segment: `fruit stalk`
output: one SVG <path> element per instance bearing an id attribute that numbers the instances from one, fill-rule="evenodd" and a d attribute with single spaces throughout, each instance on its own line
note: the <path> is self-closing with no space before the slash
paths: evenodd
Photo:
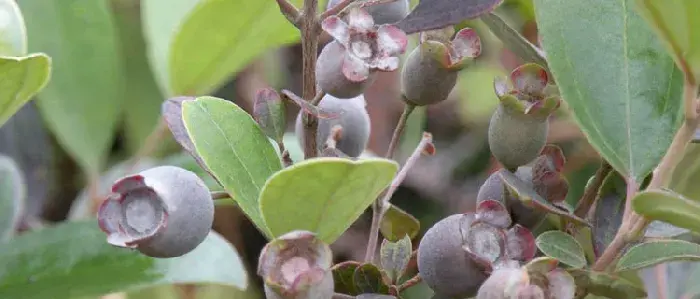
<path id="1" fill-rule="evenodd" d="M 393 157 L 395 150 L 400 140 L 408 119 L 415 108 L 415 105 L 407 103 L 404 107 L 402 114 L 396 126 L 391 140 L 387 151 L 385 157 L 389 159 Z"/>
<path id="2" fill-rule="evenodd" d="M 578 204 L 574 212 L 575 215 L 582 218 L 586 218 L 586 216 L 596 200 L 598 192 L 606 177 L 613 169 L 611 165 L 607 161 L 603 160 L 599 168 L 596 172 L 593 180 L 590 185 L 586 187 L 582 196 L 578 202 Z"/>
<path id="3" fill-rule="evenodd" d="M 291 3 L 287 0 L 276 0 L 281 12 L 289 22 L 299 28 L 299 10 Z"/>
<path id="4" fill-rule="evenodd" d="M 406 161 L 403 166 L 394 178 L 389 186 L 375 201 L 372 205 L 373 215 L 366 252 L 365 259 L 366 262 L 372 262 L 376 251 L 378 241 L 379 231 L 381 220 L 389 205 L 390 199 L 404 180 L 406 176 L 417 160 L 422 154 L 426 154 L 430 155 L 434 154 L 434 146 L 432 143 L 432 134 L 425 132 L 424 131 L 422 140 L 411 155 Z"/>

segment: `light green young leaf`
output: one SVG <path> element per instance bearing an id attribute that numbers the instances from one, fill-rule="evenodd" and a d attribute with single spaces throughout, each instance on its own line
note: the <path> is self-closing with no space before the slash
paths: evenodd
<path id="1" fill-rule="evenodd" d="M 159 87 L 161 91 L 167 98 L 175 96 L 170 86 L 169 69 L 168 62 L 170 50 L 174 37 L 185 19 L 196 5 L 205 0 L 180 0 L 176 1 L 168 0 L 141 0 L 141 16 L 143 24 L 144 37 L 147 45 L 148 51 L 147 55 L 150 67 L 154 74 Z"/>
<path id="2" fill-rule="evenodd" d="M 380 264 L 382 268 L 387 274 L 393 283 L 397 283 L 405 272 L 411 257 L 412 251 L 412 245 L 411 240 L 407 234 L 402 239 L 396 242 L 392 242 L 386 239 L 382 241 L 380 249 Z"/>
<path id="3" fill-rule="evenodd" d="M 123 58 L 125 79 L 124 99 L 124 131 L 126 146 L 130 153 L 135 154 L 141 147 L 146 139 L 152 132 L 160 120 L 161 104 L 164 100 L 148 63 L 147 51 L 142 31 L 142 24 L 139 13 L 138 7 L 117 5 L 113 10 L 116 26 L 121 42 L 121 49 Z"/>
<path id="4" fill-rule="evenodd" d="M 260 209 L 271 234 L 276 237 L 293 230 L 306 230 L 316 233 L 319 238 L 329 244 L 333 243 L 364 211 L 391 182 L 398 169 L 397 163 L 391 160 L 374 158 L 361 159 L 357 161 L 340 158 L 315 158 L 300 162 L 277 173 L 267 181 L 260 196 Z"/>
<path id="5" fill-rule="evenodd" d="M 569 265 L 573 268 L 583 268 L 587 263 L 583 249 L 580 245 L 572 236 L 560 231 L 548 231 L 543 233 L 537 237 L 536 242 L 537 247 L 546 255 L 554 258 L 565 264 Z"/>
<path id="6" fill-rule="evenodd" d="M 182 116 L 189 136 L 195 146 L 197 152 L 205 164 L 221 183 L 226 191 L 233 196 L 243 211 L 262 232 L 269 237 L 271 236 L 261 213 L 258 199 L 265 184 L 269 177 L 282 168 L 281 162 L 268 138 L 264 134 L 249 114 L 233 103 L 220 99 L 206 96 L 200 97 L 193 101 L 184 101 L 182 105 Z"/>
<path id="7" fill-rule="evenodd" d="M 13 236 L 20 217 L 24 208 L 24 203 L 27 189 L 23 175 L 17 164 L 9 157 L 0 154 L 0 244 Z"/>
<path id="8" fill-rule="evenodd" d="M 25 57 L 0 57 L 0 127 L 37 93 L 45 87 L 49 80 L 51 69 L 51 58 L 42 53 L 35 53 Z"/>
<path id="9" fill-rule="evenodd" d="M 157 285 L 177 283 L 197 283 L 226 285 L 244 289 L 248 287 L 248 278 L 243 264 L 235 248 L 217 233 L 213 232 L 193 251 L 181 257 L 163 259 L 147 257 L 136 251 L 110 246 L 105 240 L 105 234 L 100 231 L 96 220 L 62 223 L 54 227 L 24 234 L 0 246 L 0 298 L 45 299 L 43 298 L 63 299 L 102 295 L 117 291 L 129 291 Z"/>
<path id="10" fill-rule="evenodd" d="M 591 143 L 612 166 L 622 174 L 641 183 L 646 175 L 656 166 L 665 152 L 680 124 L 682 75 L 658 38 L 634 9 L 634 0 L 609 1 L 605 0 L 573 1 L 567 0 L 534 0 L 538 27 L 549 66 L 563 98 L 571 109 L 572 114 Z"/>
<path id="11" fill-rule="evenodd" d="M 5 56 L 25 56 L 27 53 L 27 39 L 24 18 L 15 0 L 0 0 L 0 15 L 2 15 L 2 25 L 0 28 L 0 55 Z"/>
<path id="12" fill-rule="evenodd" d="M 696 82 L 700 77 L 700 19 L 697 15 L 700 10 L 700 1 L 694 0 L 667 0 L 663 1 L 649 0 L 636 0 L 637 10 L 654 29 L 655 33 L 663 40 L 664 44 L 678 65 L 681 69 L 688 72 Z"/>
<path id="13" fill-rule="evenodd" d="M 664 190 L 648 190 L 638 193 L 632 200 L 632 207 L 638 213 L 654 220 L 659 220 L 667 223 L 679 228 L 683 228 L 691 230 L 695 232 L 700 232 L 700 202 L 694 201 L 686 198 L 679 194 Z"/>
<path id="14" fill-rule="evenodd" d="M 53 68 L 51 82 L 40 92 L 37 104 L 46 122 L 55 135 L 59 143 L 78 163 L 84 171 L 94 175 L 101 169 L 113 141 L 116 126 L 121 114 L 123 96 L 123 80 L 122 65 L 114 23 L 110 13 L 108 0 L 77 0 L 68 2 L 53 0 L 17 1 L 24 14 L 32 17 L 26 19 L 29 38 L 29 50 L 45 52 L 52 57 Z"/>
<path id="15" fill-rule="evenodd" d="M 638 244 L 629 249 L 620 259 L 616 266 L 616 271 L 620 272 L 640 269 L 671 261 L 700 261 L 700 245 L 682 240 L 659 240 Z"/>
<path id="16" fill-rule="evenodd" d="M 182 22 L 180 28 L 172 39 L 171 47 L 168 53 L 168 67 L 169 87 L 173 94 L 182 95 L 205 95 L 213 91 L 257 56 L 268 50 L 297 41 L 299 37 L 299 31 L 285 19 L 275 1 L 245 1 L 247 2 L 224 0 L 201 0 L 192 10 Z"/>

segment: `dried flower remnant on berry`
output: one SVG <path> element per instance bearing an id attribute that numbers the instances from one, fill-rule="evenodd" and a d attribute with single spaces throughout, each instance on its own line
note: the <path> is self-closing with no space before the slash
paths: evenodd
<path id="1" fill-rule="evenodd" d="M 269 242 L 263 249 L 260 255 L 257 273 L 264 281 L 266 298 L 302 299 L 307 298 L 330 298 L 333 293 L 333 276 L 330 268 L 332 264 L 332 253 L 328 245 L 324 243 L 311 232 L 298 230 L 287 233 Z"/>
<path id="2" fill-rule="evenodd" d="M 328 33 L 341 45 L 347 50 L 343 58 L 342 71 L 348 80 L 356 82 L 367 80 L 371 72 L 376 71 L 390 72 L 398 68 L 400 59 L 396 56 L 404 53 L 408 42 L 406 34 L 395 26 L 389 24 L 375 25 L 373 18 L 364 8 L 354 7 L 349 12 L 347 16 L 347 23 L 338 16 L 330 16 L 322 21 L 322 29 Z"/>

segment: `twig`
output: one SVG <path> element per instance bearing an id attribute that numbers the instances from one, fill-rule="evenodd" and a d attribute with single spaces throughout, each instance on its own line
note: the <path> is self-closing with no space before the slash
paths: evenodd
<path id="1" fill-rule="evenodd" d="M 625 216 L 629 212 L 625 210 L 625 215 L 623 215 L 623 220 L 621 225 L 614 238 L 592 267 L 592 270 L 597 271 L 603 271 L 608 267 L 613 265 L 613 263 L 622 252 L 629 242 L 633 240 L 634 236 L 630 235 L 638 228 L 632 228 L 632 226 L 637 225 L 625 220 Z M 637 193 L 639 186 L 634 179 L 628 179 L 627 183 L 626 202 L 630 203 L 635 194 Z M 634 214 L 638 217 L 642 217 L 636 214 Z M 630 212 L 634 212 L 630 210 Z"/>
<path id="2" fill-rule="evenodd" d="M 406 289 L 416 285 L 422 281 L 422 277 L 418 274 L 415 275 L 415 276 L 398 286 L 398 292 L 400 292 Z"/>
<path id="3" fill-rule="evenodd" d="M 299 16 L 300 14 L 298 9 L 291 3 L 287 0 L 276 0 L 281 12 L 289 22 L 298 28 L 300 28 L 299 21 Z"/>
<path id="4" fill-rule="evenodd" d="M 432 134 L 425 132 L 424 131 L 422 140 L 397 174 L 392 181 L 390 185 L 375 201 L 372 206 L 373 214 L 365 258 L 365 262 L 371 262 L 374 258 L 375 251 L 376 251 L 379 233 L 379 229 L 382 217 L 389 206 L 389 202 L 394 193 L 402 183 L 407 175 L 409 170 L 413 167 L 420 156 L 425 153 L 431 155 L 436 151 L 432 142 Z"/>
<path id="5" fill-rule="evenodd" d="M 652 179 L 647 188 L 649 190 L 657 189 L 667 187 L 668 181 L 674 169 L 682 158 L 688 144 L 692 139 L 699 122 L 697 108 L 698 101 L 697 97 L 698 85 L 693 82 L 692 77 L 686 76 L 684 87 L 684 96 L 685 118 L 681 127 L 674 137 L 674 138 L 666 153 L 654 171 Z M 637 191 L 638 185 L 633 179 L 628 179 L 627 197 L 625 207 L 622 224 L 610 245 L 609 245 L 595 264 L 592 269 L 598 271 L 602 270 L 612 263 L 626 246 L 629 243 L 642 237 L 642 233 L 651 221 L 638 214 L 632 209 L 631 202 Z"/>
<path id="6" fill-rule="evenodd" d="M 483 23 L 489 27 L 490 31 L 503 42 L 506 46 L 508 48 L 526 62 L 534 62 L 548 69 L 548 66 L 544 52 L 536 46 L 531 43 L 521 35 L 518 31 L 511 27 L 501 18 L 492 12 L 479 17 Z"/>
<path id="7" fill-rule="evenodd" d="M 223 191 L 214 191 L 210 193 L 212 200 L 217 200 L 231 198 L 231 197 L 227 192 Z"/>
<path id="8" fill-rule="evenodd" d="M 294 164 L 293 160 L 291 158 L 290 154 L 286 148 L 285 147 L 283 142 L 278 142 L 277 144 L 285 167 L 288 167 Z"/>
<path id="9" fill-rule="evenodd" d="M 667 299 L 667 288 L 668 284 L 667 269 L 667 264 L 663 263 L 655 266 L 654 270 L 657 286 L 657 298 L 662 299 Z"/>
<path id="10" fill-rule="evenodd" d="M 316 79 L 315 72 L 320 28 L 317 16 L 317 10 L 318 0 L 304 0 L 303 12 L 300 16 L 300 26 L 301 34 L 303 77 L 302 80 L 302 97 L 308 101 L 312 101 L 316 94 Z M 316 117 L 308 114 L 303 114 L 304 130 L 304 151 L 305 159 L 316 157 L 318 154 L 316 137 L 318 124 Z"/>
<path id="11" fill-rule="evenodd" d="M 585 218 L 589 211 L 593 205 L 597 198 L 598 192 L 608 174 L 613 170 L 612 166 L 603 159 L 599 168 L 596 172 L 593 180 L 589 186 L 587 186 L 575 209 L 574 214 L 579 217 Z"/>
<path id="12" fill-rule="evenodd" d="M 413 111 L 415 109 L 415 105 L 409 104 L 405 104 L 403 112 L 396 126 L 385 157 L 390 159 L 392 158 L 397 147 L 399 143 L 404 129 L 405 129 L 406 123 L 410 115 Z"/>
<path id="13" fill-rule="evenodd" d="M 326 93 L 325 91 L 321 91 L 316 94 L 316 95 L 312 100 L 310 103 L 315 106 L 319 104 L 323 98 L 324 96 L 325 98 Z"/>
<path id="14" fill-rule="evenodd" d="M 321 20 L 322 20 L 332 15 L 336 15 L 337 14 L 351 4 L 357 0 L 344 0 L 339 3 L 325 11 L 321 14 L 320 19 Z"/>

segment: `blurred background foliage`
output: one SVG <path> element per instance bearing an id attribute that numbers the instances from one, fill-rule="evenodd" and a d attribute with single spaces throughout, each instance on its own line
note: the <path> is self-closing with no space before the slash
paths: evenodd
<path id="1" fill-rule="evenodd" d="M 254 93 L 262 87 L 284 88 L 299 93 L 301 88 L 301 52 L 297 32 L 280 14 L 275 2 L 270 0 L 24 0 L 18 2 L 25 16 L 30 51 L 42 51 L 52 56 L 54 69 L 50 83 L 37 99 L 26 105 L 0 129 L 0 153 L 13 157 L 25 174 L 28 190 L 22 229 L 67 220 L 93 217 L 96 203 L 115 179 L 125 174 L 158 165 L 176 165 L 198 172 L 215 191 L 221 189 L 172 139 L 159 117 L 161 103 L 168 97 L 178 95 L 212 95 L 232 101 L 251 112 Z M 420 219 L 422 232 L 447 215 L 472 210 L 479 187 L 489 174 L 500 167 L 491 156 L 486 139 L 488 121 L 498 102 L 492 87 L 493 77 L 505 75 L 523 62 L 501 44 L 481 21 L 465 21 L 457 27 L 474 27 L 482 39 L 484 50 L 479 58 L 461 72 L 458 84 L 447 101 L 427 108 L 419 108 L 411 117 L 398 154 L 400 162 L 414 149 L 424 129 L 433 133 L 438 152 L 433 158 L 420 160 L 393 198 L 393 203 Z M 262 298 L 259 278 L 254 274 L 258 253 L 266 241 L 233 203 L 229 202 L 217 206 L 214 228 L 239 250 L 255 283 L 244 292 L 221 286 L 163 286 L 126 294 L 116 294 L 117 298 Z M 549 142 L 561 146 L 567 158 L 565 173 L 571 186 L 567 201 L 574 205 L 588 180 L 598 167 L 600 159 L 564 109 L 558 110 L 549 133 Z M 381 74 L 365 94 L 372 123 L 369 153 L 384 154 L 401 111 L 399 72 Z M 538 44 L 532 0 L 507 0 L 495 11 L 533 43 Z M 364 254 L 371 215 L 367 213 L 332 246 L 338 262 L 350 259 L 359 260 Z M 688 155 L 674 175 L 674 189 L 690 198 L 700 198 L 700 145 L 692 144 Z M 303 155 L 293 132 L 293 120 L 299 108 L 288 105 L 288 133 L 284 140 L 296 161 Z M 421 284 L 402 295 L 404 299 L 428 298 L 432 292 Z M 690 262 L 669 270 L 684 277 L 700 277 Z M 410 265 L 409 275 L 416 272 L 415 259 Z M 417 44 L 413 35 L 411 48 Z"/>

